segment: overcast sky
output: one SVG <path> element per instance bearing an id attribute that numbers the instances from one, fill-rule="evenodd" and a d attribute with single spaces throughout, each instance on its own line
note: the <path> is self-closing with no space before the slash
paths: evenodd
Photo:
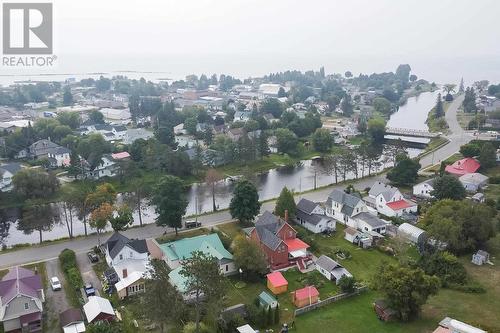
<path id="1" fill-rule="evenodd" d="M 55 52 L 59 57 L 59 67 L 74 71 L 91 70 L 85 62 L 97 70 L 137 69 L 173 72 L 181 70 L 184 74 L 206 72 L 226 72 L 246 76 L 288 69 L 317 69 L 323 64 L 328 72 L 350 70 L 356 73 L 394 70 L 398 63 L 410 63 L 416 72 L 433 80 L 457 79 L 464 75 L 478 79 L 487 74 L 500 81 L 500 1 L 495 0 L 173 0 L 53 0 L 55 14 Z M 161 57 L 172 59 L 169 67 L 159 61 Z M 141 63 L 126 59 L 131 57 L 145 60 Z M 69 54 L 78 55 L 81 61 L 76 57 L 64 56 Z M 112 61 L 103 60 L 112 56 Z"/>
<path id="2" fill-rule="evenodd" d="M 500 32 L 498 18 L 500 11 L 500 1 L 496 0 L 373 0 L 341 1 L 333 0 L 159 0 L 55 0 L 56 33 L 60 52 L 111 53 L 201 54 L 212 53 L 293 53 L 306 56 L 311 54 L 352 55 L 450 55 L 459 54 L 464 56 L 500 55 Z"/>

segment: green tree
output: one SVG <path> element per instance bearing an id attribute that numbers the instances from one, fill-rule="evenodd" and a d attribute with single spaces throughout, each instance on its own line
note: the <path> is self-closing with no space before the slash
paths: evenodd
<path id="1" fill-rule="evenodd" d="M 190 118 L 186 118 L 184 122 L 184 128 L 188 134 L 193 135 L 196 133 L 196 127 L 198 122 L 197 121 L 196 117 L 188 117 Z"/>
<path id="2" fill-rule="evenodd" d="M 245 179 L 238 182 L 234 190 L 232 199 L 229 207 L 232 218 L 235 218 L 244 223 L 250 222 L 259 213 L 261 205 L 259 201 L 259 196 L 256 188 L 254 184 L 249 181 Z"/>
<path id="3" fill-rule="evenodd" d="M 59 211 L 56 206 L 50 204 L 46 204 L 31 200 L 27 200 L 24 204 L 22 214 L 23 214 L 22 219 L 20 219 L 19 227 L 24 233 L 29 234 L 36 230 L 39 234 L 39 241 L 41 245 L 42 241 L 42 233 L 45 231 L 49 231 L 55 223 L 60 221 L 60 216 Z"/>
<path id="4" fill-rule="evenodd" d="M 438 95 L 436 104 L 435 109 L 435 117 L 438 118 L 444 117 L 445 114 L 444 111 L 441 94 L 439 93 Z"/>
<path id="5" fill-rule="evenodd" d="M 123 330 L 121 326 L 122 325 L 117 322 L 110 323 L 105 321 L 99 321 L 99 322 L 91 324 L 86 326 L 86 331 L 84 332 L 91 333 L 119 333 L 123 332 Z"/>
<path id="6" fill-rule="evenodd" d="M 79 141 L 76 149 L 77 153 L 87 161 L 89 165 L 91 170 L 93 170 L 102 163 L 102 158 L 104 154 L 111 152 L 111 147 L 110 143 L 106 142 L 104 138 L 101 134 L 97 133 L 92 133 Z"/>
<path id="7" fill-rule="evenodd" d="M 133 191 L 127 194 L 125 197 L 129 207 L 133 208 L 133 210 L 137 211 L 138 216 L 139 220 L 139 225 L 141 226 L 143 225 L 142 214 L 143 205 L 145 200 L 148 199 L 151 194 L 152 189 L 151 184 L 146 181 L 143 177 L 139 177 L 134 179 L 130 182 L 131 187 Z"/>
<path id="8" fill-rule="evenodd" d="M 496 152 L 495 148 L 492 143 L 488 142 L 484 142 L 486 143 L 483 143 L 480 149 L 479 157 L 479 161 L 481 165 L 481 167 L 485 170 L 494 167 L 496 164 Z"/>
<path id="9" fill-rule="evenodd" d="M 434 275 L 439 277 L 444 287 L 447 287 L 450 283 L 462 285 L 466 283 L 467 277 L 467 273 L 463 265 L 459 262 L 457 257 L 450 253 L 445 251 L 443 252 L 437 251 L 431 254 L 424 254 L 419 260 L 418 264 L 424 271 L 427 275 Z"/>
<path id="10" fill-rule="evenodd" d="M 291 154 L 295 154 L 297 152 L 298 140 L 297 136 L 291 131 L 288 129 L 284 128 L 280 128 L 276 130 L 277 147 L 279 152 Z"/>
<path id="11" fill-rule="evenodd" d="M 332 136 L 329 130 L 325 129 L 319 128 L 314 133 L 312 137 L 312 141 L 314 149 L 320 152 L 325 152 L 329 151 L 332 147 L 334 143 L 333 137 Z"/>
<path id="12" fill-rule="evenodd" d="M 356 285 L 355 287 L 356 282 L 355 278 L 344 275 L 340 278 L 340 279 L 338 284 L 343 293 L 353 293 L 356 289 Z"/>
<path id="13" fill-rule="evenodd" d="M 113 217 L 114 208 L 110 203 L 105 202 L 96 208 L 91 211 L 90 218 L 90 226 L 95 229 L 96 229 L 98 237 L 98 247 L 101 244 L 100 239 L 100 235 L 105 229 L 108 223 Z"/>
<path id="14" fill-rule="evenodd" d="M 101 112 L 97 111 L 91 111 L 89 115 L 89 119 L 92 123 L 97 124 L 104 124 L 104 116 Z"/>
<path id="15" fill-rule="evenodd" d="M 396 159 L 396 163 L 394 167 L 388 172 L 387 177 L 390 181 L 396 184 L 403 185 L 411 185 L 415 183 L 418 176 L 418 172 L 421 166 L 417 161 L 410 158 L 405 154 L 399 155 Z"/>
<path id="16" fill-rule="evenodd" d="M 288 214 L 290 218 L 294 217 L 296 213 L 296 205 L 294 197 L 292 192 L 285 186 L 281 191 L 281 192 L 276 202 L 275 210 L 274 213 L 279 216 L 283 218 L 285 217 L 285 212 L 288 211 Z"/>
<path id="17" fill-rule="evenodd" d="M 479 146 L 477 144 L 473 143 L 467 143 L 469 144 L 462 145 L 460 148 L 460 153 L 465 157 L 474 157 L 479 156 L 481 150 Z"/>
<path id="18" fill-rule="evenodd" d="M 342 99 L 340 105 L 340 107 L 342 111 L 344 116 L 349 117 L 353 114 L 353 107 L 350 95 L 347 95 L 346 93 Z"/>
<path id="19" fill-rule="evenodd" d="M 58 179 L 52 173 L 48 173 L 40 169 L 35 169 L 25 168 L 15 174 L 12 180 L 14 191 L 26 198 L 31 199 L 38 199 L 45 198 L 54 194 L 58 190 L 60 185 Z"/>
<path id="20" fill-rule="evenodd" d="M 419 314 L 421 306 L 425 304 L 429 296 L 434 295 L 438 292 L 439 286 L 439 281 L 438 277 L 426 275 L 422 269 L 383 263 L 379 268 L 377 273 L 374 278 L 373 284 L 374 288 L 384 294 L 390 306 L 398 312 L 403 321 L 407 321 Z"/>
<path id="21" fill-rule="evenodd" d="M 224 293 L 226 283 L 223 276 L 220 271 L 219 262 L 217 258 L 206 254 L 200 251 L 196 251 L 191 254 L 191 257 L 184 260 L 179 274 L 186 278 L 185 288 L 187 293 L 193 296 L 192 303 L 194 306 L 195 315 L 196 333 L 200 333 L 201 314 L 207 309 L 209 304 L 212 307 L 219 307 L 220 302 Z"/>
<path id="22" fill-rule="evenodd" d="M 390 101 L 383 97 L 378 97 L 373 100 L 373 106 L 375 110 L 376 111 L 384 115 L 388 115 L 391 114 L 392 108 Z"/>
<path id="23" fill-rule="evenodd" d="M 453 99 L 452 93 L 454 93 L 455 92 L 456 84 L 445 84 L 443 87 L 443 91 L 447 92 L 446 93 L 445 100 L 448 101 L 452 101 Z"/>
<path id="24" fill-rule="evenodd" d="M 176 289 L 171 285 L 169 275 L 170 271 L 165 261 L 154 259 L 150 261 L 150 267 L 145 283 L 145 291 L 141 301 L 142 309 L 145 317 L 158 325 L 162 333 L 166 331 L 166 327 L 170 324 L 179 322 L 184 312 L 185 306 L 182 297 Z"/>
<path id="25" fill-rule="evenodd" d="M 152 198 L 152 204 L 155 205 L 155 210 L 158 215 L 156 219 L 156 224 L 159 226 L 175 228 L 176 236 L 178 233 L 178 228 L 182 228 L 182 217 L 185 215 L 188 202 L 185 196 L 184 183 L 182 180 L 174 176 L 167 175 L 162 177 L 154 188 Z"/>
<path id="26" fill-rule="evenodd" d="M 72 95 L 70 86 L 66 86 L 64 89 L 63 96 L 63 105 L 65 106 L 69 106 L 73 104 L 73 95 Z"/>
<path id="27" fill-rule="evenodd" d="M 258 244 L 240 235 L 234 239 L 231 247 L 233 255 L 233 258 L 237 267 L 241 268 L 243 276 L 248 280 L 253 281 L 260 279 L 260 277 L 268 271 L 268 265 L 266 257 L 264 253 Z"/>
<path id="28" fill-rule="evenodd" d="M 496 223 L 494 219 L 496 215 L 495 209 L 484 204 L 480 204 L 474 203 L 468 200 L 459 201 L 446 199 L 436 202 L 425 214 L 422 223 L 430 236 L 439 243 L 443 243 L 447 244 L 447 249 L 454 254 L 460 254 L 476 250 L 484 244 L 489 239 L 495 236 L 496 230 Z"/>
<path id="29" fill-rule="evenodd" d="M 58 114 L 56 119 L 60 122 L 61 125 L 65 125 L 70 127 L 70 128 L 74 129 L 78 128 L 79 125 L 80 127 L 80 116 L 78 112 L 62 112 Z"/>
<path id="30" fill-rule="evenodd" d="M 368 134 L 372 139 L 375 143 L 382 143 L 384 139 L 385 132 L 385 128 L 386 124 L 384 120 L 380 118 L 373 118 L 368 121 L 368 131 L 367 129 Z"/>
<path id="31" fill-rule="evenodd" d="M 466 190 L 458 179 L 454 176 L 446 174 L 442 176 L 435 179 L 433 183 L 433 190 L 430 194 L 439 200 L 448 199 L 457 200 L 461 200 L 465 198 L 466 194 Z"/>
<path id="32" fill-rule="evenodd" d="M 110 220 L 110 223 L 114 231 L 123 231 L 127 229 L 133 222 L 133 218 L 132 211 L 127 205 L 122 205 L 117 208 L 117 214 L 113 216 Z"/>

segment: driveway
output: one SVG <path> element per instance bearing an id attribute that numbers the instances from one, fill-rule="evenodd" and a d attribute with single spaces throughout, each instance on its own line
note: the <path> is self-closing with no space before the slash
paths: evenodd
<path id="1" fill-rule="evenodd" d="M 92 265 L 85 252 L 76 254 L 77 263 L 81 273 L 84 284 L 91 282 L 94 287 L 98 296 L 100 291 L 102 287 L 101 282 L 93 270 Z"/>
<path id="2" fill-rule="evenodd" d="M 48 279 L 55 276 L 59 278 L 63 287 L 60 291 L 53 291 L 49 282 L 49 286 L 46 291 L 46 296 L 48 312 L 48 327 L 50 332 L 57 332 L 59 329 L 59 314 L 64 311 L 70 308 L 66 297 L 65 288 L 64 290 L 65 282 L 64 284 L 65 279 L 63 274 L 60 268 L 58 259 L 53 259 L 46 262 L 46 267 L 47 275 Z"/>

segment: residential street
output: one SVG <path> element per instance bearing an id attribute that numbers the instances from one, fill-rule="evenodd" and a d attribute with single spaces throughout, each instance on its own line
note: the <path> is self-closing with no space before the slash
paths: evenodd
<path id="1" fill-rule="evenodd" d="M 83 275 L 82 265 L 88 273 L 89 268 L 85 266 L 84 261 L 88 262 L 85 253 L 94 246 L 98 244 L 97 234 L 86 237 L 82 237 L 72 240 L 63 241 L 43 246 L 33 246 L 15 251 L 0 254 L 0 269 L 8 268 L 13 266 L 42 261 L 52 260 L 57 258 L 61 251 L 67 248 L 71 249 L 77 253 L 78 262 Z M 159 227 L 154 224 L 149 224 L 139 228 L 132 228 L 122 233 L 130 238 L 137 238 L 141 239 L 152 238 L 160 236 L 166 231 L 172 233 L 174 229 Z M 228 210 L 202 216 L 198 219 L 204 227 L 209 227 L 232 220 Z M 297 199 L 306 198 L 313 201 L 320 202 L 326 201 L 328 194 L 335 188 L 345 188 L 348 184 L 340 184 L 331 186 L 315 191 L 302 194 L 296 196 Z M 367 187 L 370 187 L 375 181 L 385 179 L 385 175 L 380 175 L 353 181 L 352 184 L 358 189 L 363 190 Z M 268 210 L 273 210 L 275 201 L 264 203 L 261 208 L 261 212 Z M 110 232 L 101 236 L 101 242 L 103 242 L 110 236 Z M 84 253 L 82 257 L 78 254 Z"/>
<path id="2" fill-rule="evenodd" d="M 463 130 L 457 120 L 457 112 L 464 99 L 464 94 L 456 97 L 447 110 L 445 116 L 445 118 L 449 126 L 451 133 L 445 137 L 451 141 L 448 144 L 440 148 L 433 153 L 427 155 L 420 159 L 420 163 L 423 169 L 430 166 L 437 164 L 459 151 L 460 147 L 461 146 L 473 140 L 473 135 L 470 133 Z"/>
<path id="3" fill-rule="evenodd" d="M 57 259 L 53 259 L 46 262 L 46 266 L 47 276 L 49 280 L 54 276 L 58 277 L 62 285 L 62 289 L 58 291 L 53 291 L 49 282 L 49 286 L 46 291 L 46 295 L 48 312 L 48 327 L 51 332 L 58 331 L 59 327 L 59 314 L 69 308 L 69 305 L 66 297 L 65 288 L 64 290 L 65 282 L 64 275 L 60 269 L 59 260 Z"/>

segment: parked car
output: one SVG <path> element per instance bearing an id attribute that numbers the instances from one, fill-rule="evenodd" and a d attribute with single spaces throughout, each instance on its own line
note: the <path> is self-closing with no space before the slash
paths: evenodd
<path id="1" fill-rule="evenodd" d="M 99 261 L 99 258 L 96 253 L 92 252 L 88 252 L 87 255 L 91 263 L 95 263 Z"/>
<path id="2" fill-rule="evenodd" d="M 50 284 L 53 291 L 61 290 L 62 289 L 61 284 L 58 278 L 59 277 L 52 277 L 50 280 Z"/>
<path id="3" fill-rule="evenodd" d="M 194 221 L 190 220 L 192 221 L 186 221 L 185 224 L 185 228 L 189 229 L 194 228 L 201 227 L 201 222 Z"/>
<path id="4" fill-rule="evenodd" d="M 85 293 L 87 297 L 91 296 L 95 296 L 96 295 L 95 290 L 92 284 L 93 283 L 86 283 L 84 287 Z"/>

